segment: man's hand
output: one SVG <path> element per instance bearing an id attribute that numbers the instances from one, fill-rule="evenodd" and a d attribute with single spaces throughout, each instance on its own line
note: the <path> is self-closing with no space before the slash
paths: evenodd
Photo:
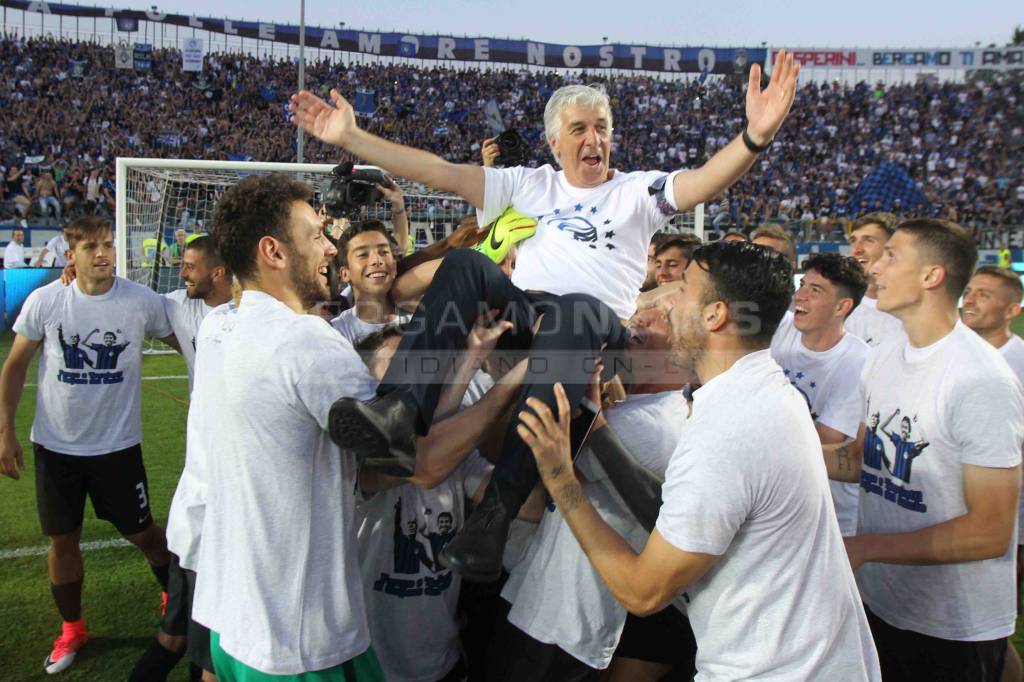
<path id="1" fill-rule="evenodd" d="M 385 176 L 385 184 L 380 184 L 376 185 L 383 195 L 384 199 L 390 203 L 393 209 L 396 208 L 404 209 L 404 199 L 402 191 L 392 178 Z"/>
<path id="2" fill-rule="evenodd" d="M 533 411 L 521 411 L 518 416 L 521 423 L 517 426 L 517 432 L 533 453 L 543 482 L 550 492 L 556 497 L 553 489 L 573 480 L 573 467 L 570 448 L 570 406 L 562 385 L 558 383 L 553 387 L 558 407 L 558 418 L 556 419 L 547 405 L 535 398 L 529 398 L 526 405 Z"/>
<path id="3" fill-rule="evenodd" d="M 486 358 L 494 348 L 499 338 L 506 332 L 513 328 L 512 322 L 507 320 L 494 321 L 500 310 L 492 309 L 478 317 L 467 339 L 467 350 L 479 358 Z"/>
<path id="4" fill-rule="evenodd" d="M 72 263 L 68 263 L 64 268 L 59 279 L 64 286 L 70 285 L 76 278 L 76 266 Z"/>
<path id="5" fill-rule="evenodd" d="M 7 476 L 15 480 L 21 479 L 18 471 L 25 469 L 22 446 L 12 434 L 2 438 L 0 445 L 0 475 Z"/>
<path id="6" fill-rule="evenodd" d="M 344 99 L 335 88 L 329 92 L 335 106 L 329 104 L 309 91 L 302 91 L 292 95 L 288 108 L 292 113 L 291 122 L 326 143 L 344 148 L 353 134 L 359 131 L 352 106 Z"/>
<path id="7" fill-rule="evenodd" d="M 447 239 L 449 249 L 466 248 L 471 248 L 475 246 L 485 239 L 489 231 L 489 227 L 479 227 L 475 218 L 470 217 L 461 221 L 458 227 Z"/>
<path id="8" fill-rule="evenodd" d="M 493 167 L 500 152 L 500 150 L 495 138 L 489 138 L 484 140 L 481 146 L 481 153 L 482 165 L 485 167 Z"/>
<path id="9" fill-rule="evenodd" d="M 793 54 L 781 49 L 776 58 L 768 88 L 762 91 L 760 87 L 761 69 L 759 64 L 753 64 L 750 69 L 746 101 L 747 131 L 753 142 L 758 145 L 766 144 L 773 138 L 787 116 L 794 100 L 797 80 L 801 65 L 794 63 Z"/>

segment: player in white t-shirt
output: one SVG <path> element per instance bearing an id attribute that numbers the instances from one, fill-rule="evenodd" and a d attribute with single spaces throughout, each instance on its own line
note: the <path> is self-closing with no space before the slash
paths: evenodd
<path id="1" fill-rule="evenodd" d="M 533 451 L 545 485 L 580 544 L 615 598 L 633 614 L 652 614 L 683 593 L 697 645 L 697 680 L 776 679 L 809 680 L 880 680 L 877 658 L 835 517 L 821 461 L 821 446 L 804 400 L 769 355 L 768 344 L 789 303 L 792 290 L 792 271 L 784 256 L 753 244 L 717 242 L 698 249 L 686 273 L 686 288 L 663 299 L 672 326 L 675 360 L 695 373 L 703 385 L 693 393 L 692 412 L 668 466 L 656 528 L 639 554 L 598 516 L 575 475 L 568 446 L 569 405 L 559 387 L 558 418 L 540 401 L 529 402 L 530 411 L 521 414 L 520 432 Z"/>
<path id="2" fill-rule="evenodd" d="M 610 666 L 612 678 L 641 680 L 636 668 L 658 667 L 653 679 L 660 679 L 680 658 L 689 670 L 696 647 L 687 648 L 681 637 L 693 638 L 687 621 L 671 606 L 653 618 L 631 619 L 608 590 L 578 544 L 562 516 L 551 505 L 526 550 L 522 561 L 512 569 L 501 595 L 512 605 L 507 618 L 497 627 L 491 647 L 491 679 L 513 680 L 584 679 Z M 629 396 L 598 416 L 575 465 L 585 478 L 583 489 L 603 519 L 636 549 L 641 549 L 650 534 L 641 523 L 653 524 L 660 502 L 658 496 L 668 462 L 680 439 L 688 407 L 682 389 L 689 376 L 665 361 L 671 336 L 667 319 L 660 310 L 639 311 L 630 322 L 632 333 L 626 361 L 634 367 Z M 655 488 L 639 490 L 623 487 L 620 470 L 601 465 L 610 459 L 617 464 L 628 459 L 633 467 L 639 467 Z M 634 638 L 645 645 L 619 649 L 620 637 L 628 638 L 631 626 L 637 630 Z M 637 499 L 653 508 L 639 521 L 633 505 Z"/>
<path id="3" fill-rule="evenodd" d="M 1011 330 L 1012 321 L 1021 313 L 1021 303 L 1024 292 L 1019 275 L 1010 269 L 987 265 L 978 268 L 964 291 L 961 315 L 964 324 L 976 332 L 1000 352 L 1020 381 L 1024 383 L 1024 341 Z M 1024 538 L 1021 528 L 1024 523 L 1024 494 L 1018 504 L 1018 541 L 1016 566 L 1017 602 L 1018 616 L 1020 612 L 1020 588 L 1024 566 L 1022 566 Z M 1021 664 L 1019 656 L 1012 642 L 1008 642 L 1006 666 L 1003 677 L 1004 682 L 1021 680 Z"/>
<path id="4" fill-rule="evenodd" d="M 24 248 L 24 230 L 15 227 L 12 231 L 12 237 L 5 248 L 4 253 L 4 267 L 8 269 L 23 268 L 27 267 Z"/>
<path id="5" fill-rule="evenodd" d="M 888 339 L 871 352 L 861 379 L 866 403 L 859 436 L 852 446 L 825 447 L 825 461 L 832 479 L 861 482 L 859 535 L 845 539 L 850 562 L 854 566 L 886 680 L 1000 680 L 1008 637 L 1014 630 L 1014 538 L 1020 491 L 1021 446 L 1024 439 L 1024 398 L 1020 383 L 996 350 L 958 320 L 957 302 L 971 275 L 978 254 L 972 236 L 956 224 L 938 219 L 913 219 L 900 224 L 871 271 L 878 288 L 878 307 L 902 320 L 907 337 Z M 851 476 L 837 455 L 849 456 L 855 464 Z"/>
<path id="6" fill-rule="evenodd" d="M 837 253 L 812 254 L 804 263 L 805 273 L 794 296 L 794 314 L 783 321 L 772 340 L 771 353 L 793 385 L 805 398 L 822 444 L 836 444 L 856 437 L 862 419 L 863 397 L 860 392 L 860 376 L 870 348 L 857 337 L 844 332 L 843 323 L 859 303 L 867 286 L 867 276 L 855 260 Z M 857 527 L 859 488 L 856 484 L 829 481 L 841 533 L 845 536 L 855 535 Z"/>
<path id="7" fill-rule="evenodd" d="M 70 248 L 67 235 L 67 226 L 60 233 L 49 240 L 40 252 L 33 264 L 34 267 L 56 267 L 63 268 L 68 262 L 67 253 Z M 47 256 L 52 255 L 52 262 L 47 266 Z"/>
<path id="8" fill-rule="evenodd" d="M 241 300 L 235 313 L 212 312 L 201 325 L 187 432 L 187 454 L 195 454 L 205 487 L 202 533 L 195 570 L 197 575 L 192 618 L 210 629 L 211 656 L 218 676 L 240 680 L 256 674 L 293 675 L 318 670 L 323 679 L 382 680 L 380 669 L 370 645 L 356 556 L 354 504 L 355 460 L 332 443 L 326 431 L 329 406 L 339 395 L 369 396 L 375 383 L 352 348 L 322 318 L 305 313 L 319 301 L 328 300 L 327 265 L 337 251 L 323 233 L 323 223 L 309 203 L 310 188 L 281 174 L 247 177 L 226 191 L 214 210 L 214 233 L 222 259 L 242 284 Z"/>
<path id="9" fill-rule="evenodd" d="M 488 224 L 509 208 L 538 221 L 534 235 L 521 243 L 511 286 L 502 279 L 494 264 L 455 252 L 447 256 L 413 318 L 414 331 L 403 338 L 401 354 L 435 353 L 441 369 L 449 363 L 450 353 L 461 351 L 480 302 L 499 310 L 516 324 L 504 343 L 544 358 L 549 371 L 532 374 L 520 398 L 536 397 L 554 406 L 552 383 L 562 381 L 574 406 L 581 400 L 589 379 L 577 360 L 605 349 L 609 355 L 621 351 L 626 337 L 617 321 L 631 317 L 645 273 L 645 254 L 654 233 L 666 225 L 671 217 L 721 193 L 751 167 L 758 154 L 767 149 L 792 106 L 799 69 L 791 55 L 781 51 L 767 88 L 761 91 L 759 65 L 752 64 L 746 98 L 747 128 L 699 169 L 668 174 L 655 171 L 619 172 L 611 167 L 612 111 L 603 89 L 579 85 L 564 86 L 553 93 L 545 108 L 545 137 L 561 169 L 516 167 L 501 169 L 450 163 L 430 153 L 390 143 L 359 128 L 351 105 L 332 89 L 333 107 L 306 90 L 291 97 L 292 122 L 321 139 L 400 176 L 460 195 L 478 209 L 478 223 Z M 360 448 L 389 451 L 395 458 L 412 458 L 413 436 L 400 424 L 414 424 L 417 433 L 425 434 L 431 422 L 444 369 L 430 371 L 419 361 L 394 363 L 372 404 L 339 403 L 336 438 L 361 442 Z M 489 491 L 457 538 L 446 546 L 443 561 L 465 577 L 483 582 L 500 576 L 502 551 L 511 521 L 538 478 L 530 455 L 514 429 L 509 430 Z M 546 310 L 536 337 L 530 331 L 540 308 Z"/>
<path id="10" fill-rule="evenodd" d="M 364 499 L 358 504 L 360 558 L 371 637 L 389 682 L 455 682 L 466 674 L 460 660 L 459 625 L 455 618 L 461 585 L 459 576 L 438 561 L 444 547 L 462 525 L 467 500 L 479 503 L 493 467 L 473 448 L 494 422 L 500 421 L 515 397 L 526 367 L 511 371 L 482 396 L 476 367 L 486 366 L 486 358 L 495 342 L 508 327 L 508 322 L 493 326 L 482 320 L 473 330 L 468 347 L 445 391 L 438 417 L 459 407 L 465 410 L 440 421 L 418 447 L 417 471 L 412 478 L 395 478 L 361 465 L 359 473 L 359 490 Z M 397 348 L 401 333 L 400 327 L 390 327 L 365 339 L 356 347 L 375 377 L 382 378 Z M 541 489 L 521 513 L 535 524 L 543 511 L 544 497 Z"/>
<path id="11" fill-rule="evenodd" d="M 86 215 L 67 226 L 71 258 L 79 277 L 70 287 L 56 281 L 31 293 L 13 327 L 16 336 L 0 377 L 0 473 L 16 479 L 24 466 L 22 450 L 14 435 L 14 417 L 29 364 L 37 348 L 43 349 L 39 364 L 37 397 L 32 432 L 38 508 L 42 530 L 50 538 L 49 573 L 52 594 L 64 623 L 44 666 L 50 674 L 67 668 L 88 637 L 81 611 L 83 571 L 80 541 L 86 494 L 90 496 L 98 517 L 111 521 L 126 538 L 141 549 L 166 592 L 169 558 L 163 529 L 153 524 L 141 447 L 141 372 L 143 340 L 148 335 L 178 347 L 159 296 L 149 289 L 114 276 L 114 236 L 108 220 Z M 99 334 L 102 342 L 90 343 Z"/>
<path id="12" fill-rule="evenodd" d="M 877 287 L 869 273 L 869 286 L 861 302 L 848 317 L 845 324 L 845 330 L 858 337 L 871 347 L 875 347 L 888 338 L 903 335 L 902 323 L 889 313 L 877 309 Z M 871 267 L 883 254 L 885 244 L 892 235 L 898 222 L 895 215 L 885 212 L 873 212 L 860 217 L 853 224 L 849 233 L 850 255 L 857 260 L 866 273 L 870 272 Z"/>
<path id="13" fill-rule="evenodd" d="M 397 268 L 392 242 L 384 223 L 378 220 L 368 220 L 352 224 L 338 243 L 339 259 L 341 263 L 341 279 L 352 287 L 354 305 L 332 320 L 331 324 L 353 345 L 387 325 L 407 321 L 410 316 L 398 310 L 389 295 L 396 276 Z"/>
<path id="14" fill-rule="evenodd" d="M 129 682 L 156 682 L 163 681 L 188 649 L 191 663 L 211 673 L 213 669 L 209 647 L 209 632 L 202 626 L 191 620 L 191 607 L 196 579 L 194 568 L 202 514 L 202 487 L 193 463 L 186 452 L 186 462 L 171 504 L 166 531 L 168 548 L 170 553 L 169 586 L 163 617 L 156 638 L 140 658 L 129 676 Z M 198 235 L 186 243 L 181 254 L 180 276 L 186 287 L 163 295 L 165 308 L 175 335 L 179 342 L 188 373 L 190 393 L 193 382 L 197 338 L 201 322 L 213 310 L 230 302 L 232 295 L 232 275 L 217 252 L 213 237 L 207 235 Z"/>

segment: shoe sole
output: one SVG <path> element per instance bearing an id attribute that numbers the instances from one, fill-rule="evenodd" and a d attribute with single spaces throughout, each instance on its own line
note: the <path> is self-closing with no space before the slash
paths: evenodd
<path id="1" fill-rule="evenodd" d="M 447 546 L 441 553 L 439 558 L 442 565 L 461 577 L 463 580 L 474 583 L 492 583 L 498 581 L 501 576 L 501 570 L 500 566 L 496 571 L 483 572 L 485 571 L 475 570 L 463 564 L 463 562 L 457 558 L 449 555 Z"/>
<path id="2" fill-rule="evenodd" d="M 384 474 L 400 477 L 409 477 L 413 475 L 416 462 L 404 456 L 396 456 L 392 451 L 390 437 L 377 421 L 376 416 L 363 402 L 352 398 L 341 398 L 330 408 L 328 425 L 331 438 L 343 450 L 352 452 L 367 465 Z"/>

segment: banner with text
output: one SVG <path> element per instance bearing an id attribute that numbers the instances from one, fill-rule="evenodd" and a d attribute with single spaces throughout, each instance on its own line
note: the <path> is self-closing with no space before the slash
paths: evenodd
<path id="1" fill-rule="evenodd" d="M 1024 47 L 1003 47 L 999 48 L 975 48 L 953 49 L 947 48 L 925 49 L 887 49 L 883 50 L 861 49 L 822 49 L 792 48 L 794 59 L 804 67 L 838 69 L 963 69 L 967 70 L 980 69 L 1008 70 L 1015 69 L 1024 69 Z M 779 50 L 773 47 L 771 57 L 773 63 Z"/>
<path id="2" fill-rule="evenodd" d="M 609 68 L 652 71 L 715 74 L 746 73 L 752 63 L 765 64 L 767 50 L 763 48 L 668 47 L 630 44 L 574 45 L 478 37 L 462 37 L 328 29 L 306 26 L 306 47 L 337 50 L 373 55 L 431 60 L 446 60 L 533 65 L 557 68 Z M 141 21 L 191 28 L 244 38 L 298 45 L 300 27 L 292 25 L 210 18 L 160 12 L 82 6 L 63 3 L 22 0 L 0 0 L 0 6 L 28 12 L 89 18 L 106 18 L 121 25 Z"/>
<path id="3" fill-rule="evenodd" d="M 202 72 L 204 63 L 205 50 L 203 38 L 190 37 L 185 39 L 182 49 L 182 70 L 189 72 Z"/>

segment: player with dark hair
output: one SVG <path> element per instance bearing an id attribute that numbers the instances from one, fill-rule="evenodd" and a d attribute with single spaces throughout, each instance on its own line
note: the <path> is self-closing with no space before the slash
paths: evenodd
<path id="1" fill-rule="evenodd" d="M 191 609 L 196 581 L 195 570 L 204 507 L 200 474 L 195 469 L 195 458 L 188 456 L 187 447 L 185 464 L 171 503 L 166 532 L 170 555 L 169 586 L 163 617 L 156 637 L 137 662 L 129 677 L 129 682 L 162 682 L 184 654 L 187 646 L 194 679 L 201 670 L 213 672 L 209 643 L 209 630 L 191 619 Z M 181 339 L 181 352 L 187 368 L 190 392 L 194 378 L 196 340 L 202 320 L 213 310 L 231 301 L 232 276 L 215 248 L 214 239 L 208 235 L 194 235 L 193 239 L 187 240 L 181 254 L 180 275 L 186 287 L 163 295 L 165 307 L 176 337 Z"/>
<path id="2" fill-rule="evenodd" d="M 844 322 L 859 303 L 867 287 L 867 276 L 854 258 L 835 253 L 817 253 L 807 258 L 804 263 L 805 273 L 794 296 L 793 315 L 785 318 L 771 344 L 772 357 L 783 369 L 790 382 L 805 398 L 822 444 L 840 443 L 856 436 L 863 417 L 863 398 L 859 388 L 860 377 L 869 349 L 862 340 L 844 331 Z M 845 537 L 856 534 L 859 491 L 855 484 L 830 481 L 830 488 L 841 532 Z"/>
<path id="3" fill-rule="evenodd" d="M 649 291 L 658 286 L 657 277 L 656 255 L 658 247 L 669 238 L 669 234 L 659 231 L 654 234 L 648 246 L 645 278 L 640 288 L 641 292 Z"/>
<path id="4" fill-rule="evenodd" d="M 701 245 L 700 239 L 690 233 L 683 235 L 674 235 L 662 241 L 655 251 L 656 284 L 660 285 L 670 282 L 683 280 L 683 274 L 692 257 L 693 251 Z"/>
<path id="5" fill-rule="evenodd" d="M 366 336 L 391 324 L 407 321 L 410 315 L 400 313 L 389 294 L 396 277 L 397 269 L 394 246 L 387 228 L 380 220 L 367 220 L 351 224 L 337 244 L 341 278 L 352 287 L 354 304 L 330 322 L 353 346 Z"/>
<path id="6" fill-rule="evenodd" d="M 666 472 L 660 511 L 654 530 L 639 553 L 601 519 L 580 484 L 569 452 L 569 403 L 559 385 L 557 416 L 539 400 L 530 400 L 517 427 L 536 458 L 542 481 L 580 545 L 614 596 L 631 614 L 654 614 L 685 591 L 688 614 L 697 643 L 696 667 L 707 679 L 806 679 L 879 680 L 878 663 L 856 586 L 843 546 L 820 461 L 821 446 L 804 401 L 768 353 L 768 344 L 790 301 L 793 274 L 786 257 L 754 245 L 717 242 L 697 250 L 686 274 L 687 287 L 662 299 L 672 327 L 674 361 L 695 373 L 702 386 L 694 392 L 691 416 Z M 755 643 L 748 637 L 752 627 L 760 633 Z"/>
<path id="7" fill-rule="evenodd" d="M 35 413 L 32 431 L 38 509 L 43 533 L 50 537 L 48 568 L 52 595 L 64 624 L 43 667 L 51 674 L 68 668 L 88 638 L 80 604 L 84 573 L 80 542 L 86 495 L 90 497 L 98 517 L 112 522 L 121 534 L 141 549 L 165 592 L 168 584 L 168 556 L 164 531 L 153 522 L 141 446 L 141 381 L 142 341 L 147 334 L 178 347 L 159 296 L 147 288 L 114 275 L 114 238 L 110 222 L 95 216 L 84 216 L 66 226 L 69 260 L 79 275 L 71 287 L 57 281 L 31 292 L 14 326 L 15 339 L 0 376 L 0 473 L 15 479 L 24 466 L 22 448 L 15 438 L 14 417 L 30 361 L 36 350 L 42 346 Z M 89 361 L 79 343 L 80 329 L 95 333 L 100 329 L 116 329 L 126 342 L 116 345 L 108 332 L 104 345 L 88 345 L 98 352 L 96 363 Z"/>
<path id="8" fill-rule="evenodd" d="M 883 414 L 885 458 L 870 450 L 864 425 L 853 444 L 824 447 L 826 464 L 831 478 L 861 484 L 858 536 L 845 539 L 850 562 L 855 569 L 886 681 L 907 680 L 968 680 L 999 682 L 1009 637 L 1014 628 L 1014 534 L 1021 486 L 1020 465 L 1024 426 L 1024 398 L 1019 381 L 996 350 L 957 319 L 957 302 L 971 276 L 978 252 L 971 234 L 952 222 L 934 219 L 917 219 L 901 222 L 870 271 L 878 293 L 878 309 L 899 318 L 907 335 L 888 338 L 870 353 L 861 380 L 866 400 L 865 418 L 874 425 Z M 888 429 L 893 419 L 900 419 L 899 435 Z"/>

